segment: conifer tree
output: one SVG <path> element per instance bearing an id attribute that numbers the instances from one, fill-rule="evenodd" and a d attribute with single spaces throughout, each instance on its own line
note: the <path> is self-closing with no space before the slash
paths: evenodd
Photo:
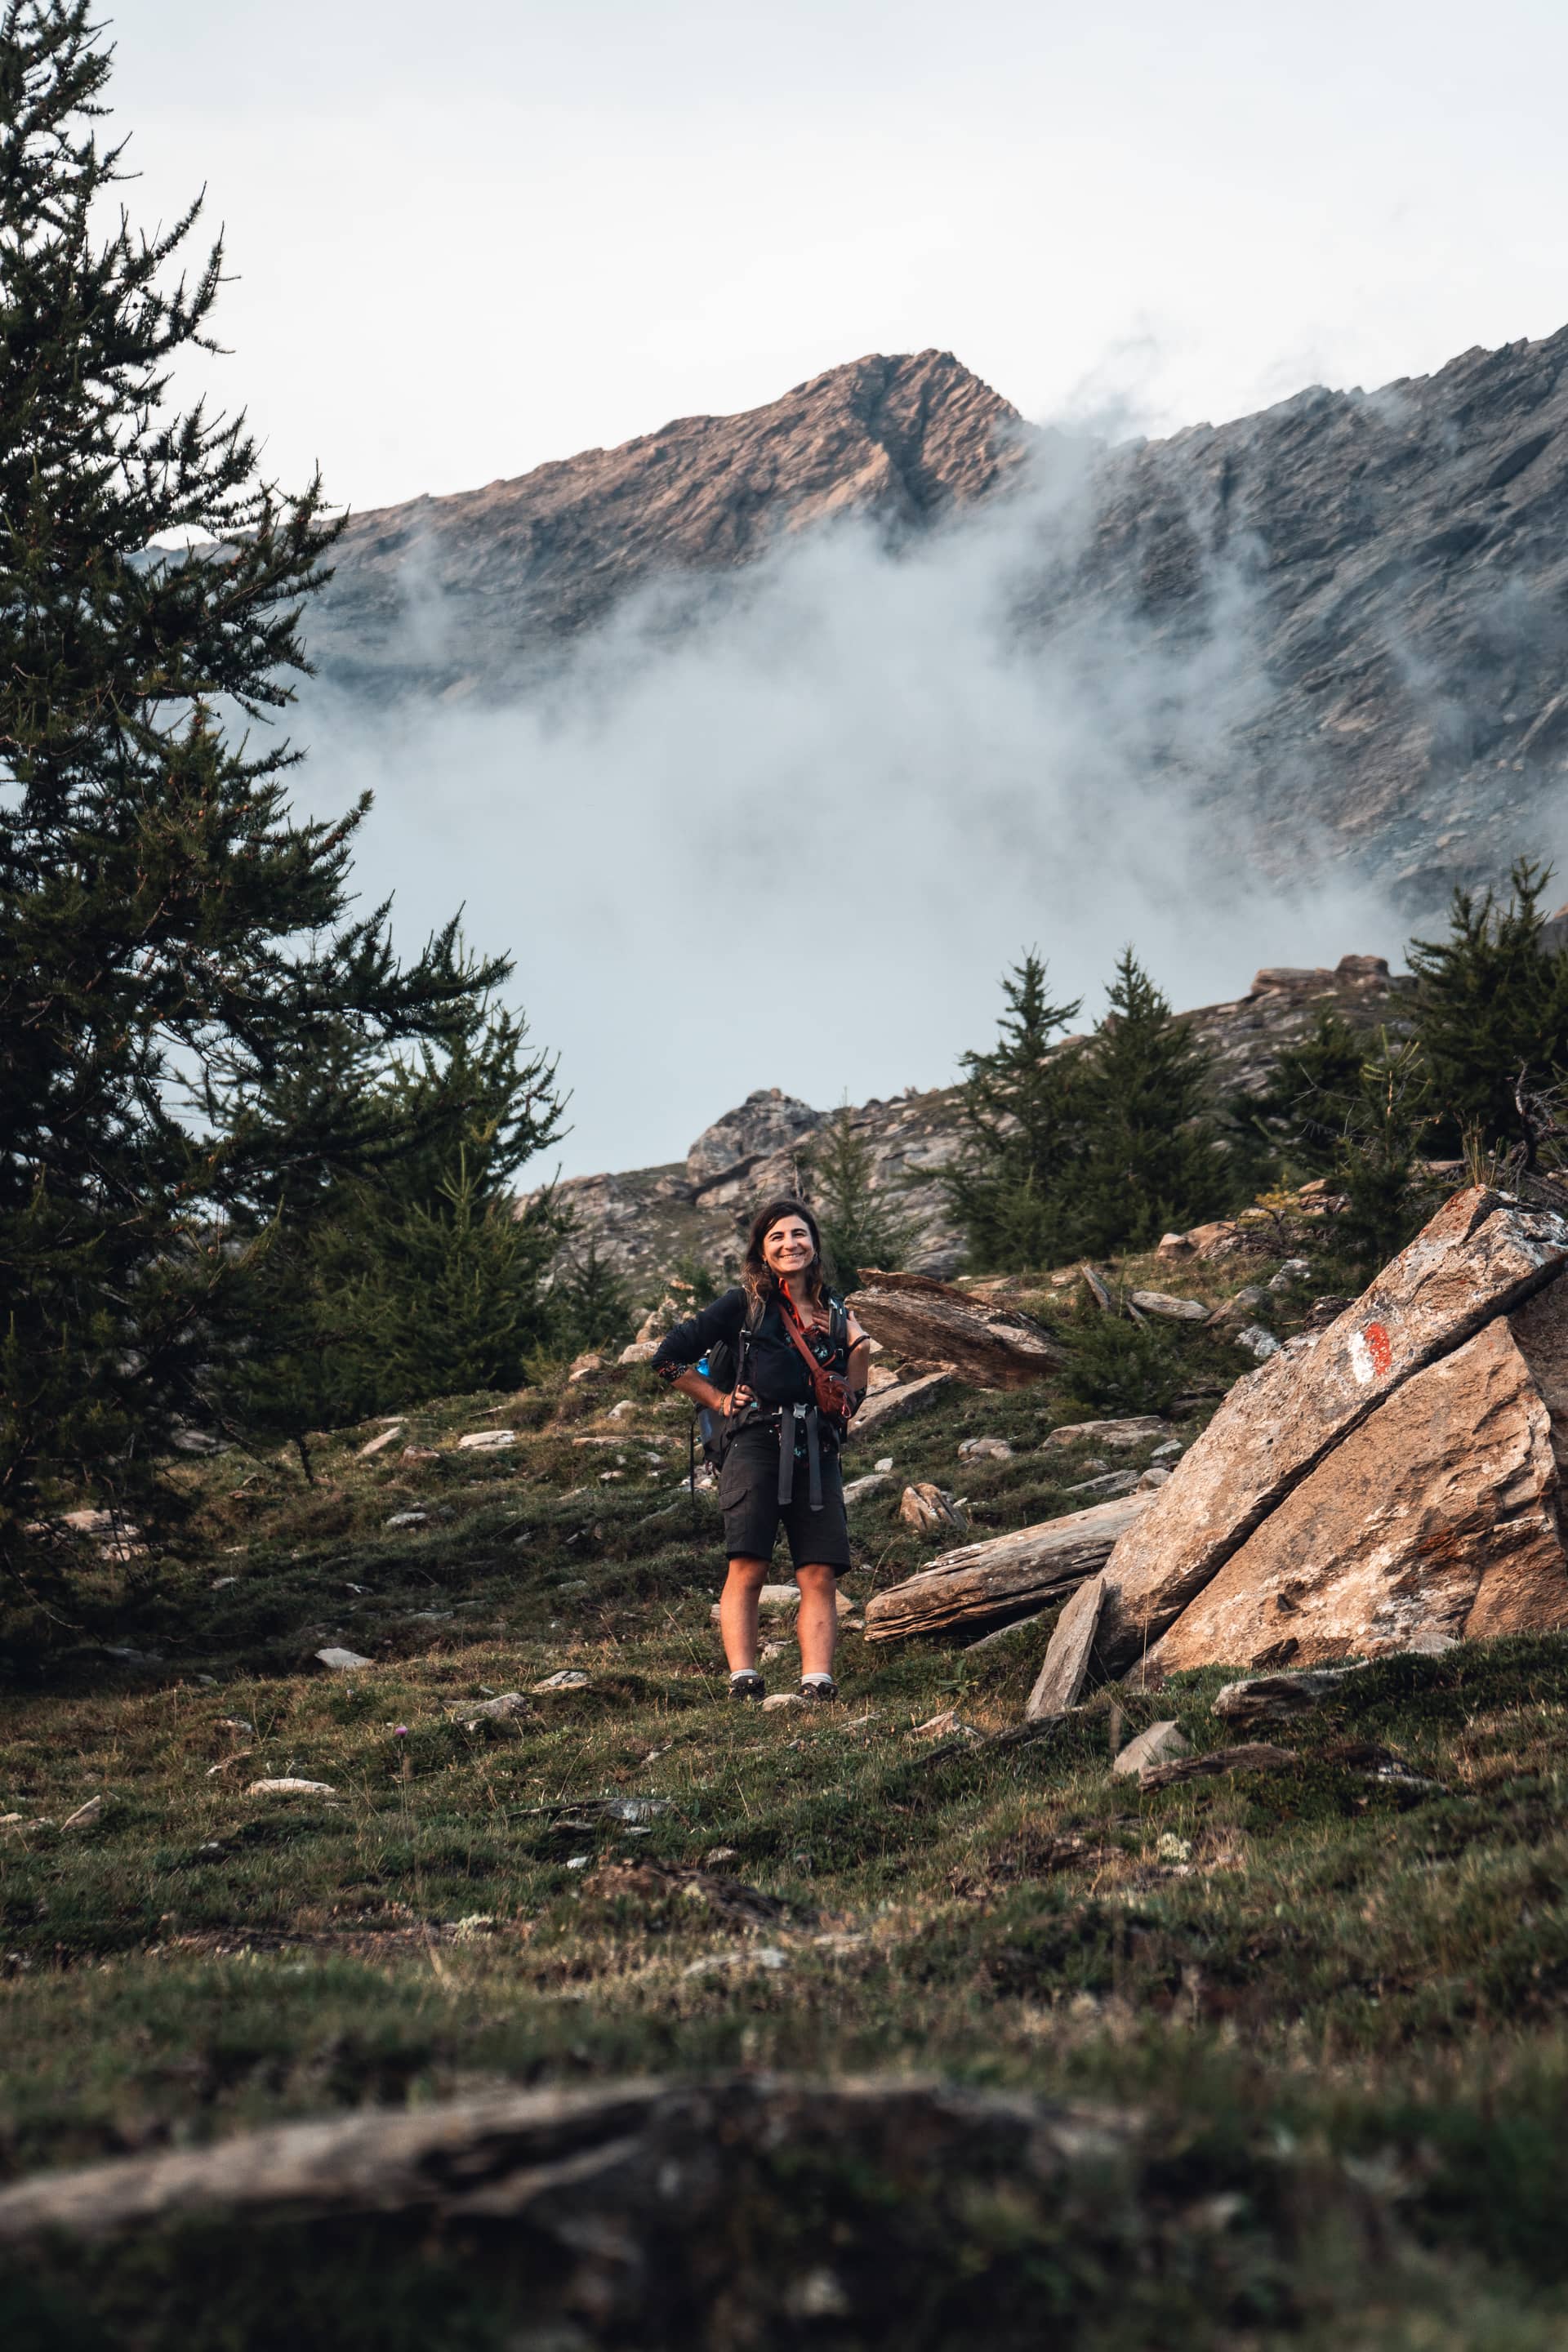
<path id="1" fill-rule="evenodd" d="M 857 1130 L 850 1106 L 846 1101 L 798 1155 L 808 1184 L 808 1197 L 819 1221 L 831 1277 L 841 1292 L 856 1287 L 865 1268 L 900 1269 L 915 1236 L 911 1219 L 900 1213 L 885 1188 L 876 1185 L 874 1155 L 866 1136 Z"/>
<path id="2" fill-rule="evenodd" d="M 1076 1107 L 1082 1139 L 1069 1217 L 1075 1247 L 1091 1253 L 1147 1247 L 1169 1226 L 1182 1227 L 1217 1212 L 1232 1185 L 1207 1109 L 1208 1062 L 1129 948 L 1122 952 L 1108 995 L 1110 1007 L 1084 1055 Z"/>
<path id="3" fill-rule="evenodd" d="M 942 1182 L 967 1242 L 969 1263 L 977 1271 L 1048 1263 L 1061 1249 L 1066 1183 L 1078 1150 L 1074 1096 L 1079 1056 L 1056 1040 L 1081 1009 L 1081 999 L 1055 1004 L 1047 994 L 1047 964 L 1032 951 L 1002 980 L 1005 1006 L 994 1047 L 962 1056 L 965 1076 L 959 1105 L 962 1151 Z"/>
<path id="4" fill-rule="evenodd" d="M 1447 939 L 1411 941 L 1407 959 L 1417 978 L 1416 1021 L 1436 1102 L 1443 1116 L 1442 1139 L 1456 1151 L 1468 1134 L 1490 1150 L 1529 1141 L 1515 1091 L 1528 1095 L 1559 1088 L 1568 1074 L 1568 950 L 1545 950 L 1542 903 L 1552 869 L 1531 859 L 1519 859 L 1511 868 L 1511 895 L 1501 904 L 1492 892 L 1455 891 Z"/>
<path id="5" fill-rule="evenodd" d="M 208 349 L 223 272 L 222 243 L 179 274 L 200 204 L 153 238 L 111 211 L 125 152 L 100 137 L 110 61 L 84 0 L 7 0 L 0 12 L 0 1545 L 15 1562 L 26 1523 L 69 1485 L 127 1500 L 177 1413 L 196 1407 L 238 1258 L 221 1223 L 229 1203 L 277 1187 L 280 1149 L 292 1174 L 376 1152 L 374 1121 L 339 1088 L 310 1132 L 243 1121 L 215 1137 L 181 1095 L 184 1084 L 263 1087 L 333 1031 L 364 1046 L 458 1034 L 476 993 L 505 975 L 464 955 L 451 925 L 407 966 L 393 955 L 384 909 L 348 921 L 346 870 L 365 802 L 335 824 L 295 823 L 286 795 L 294 752 L 268 728 L 306 666 L 299 621 L 331 545 L 319 482 L 289 499 L 263 477 L 245 418 L 172 403 L 169 370 L 183 350 Z M 244 712 L 250 733 L 226 732 L 222 709 Z"/>

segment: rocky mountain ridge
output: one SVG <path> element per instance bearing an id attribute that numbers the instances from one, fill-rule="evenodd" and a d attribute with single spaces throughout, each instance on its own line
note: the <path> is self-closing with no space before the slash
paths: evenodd
<path id="1" fill-rule="evenodd" d="M 1311 388 L 1257 415 L 1097 453 L 1037 431 L 947 352 L 859 359 L 740 416 L 684 418 L 613 450 L 593 450 L 467 494 L 413 501 L 352 519 L 312 623 L 312 650 L 327 680 L 351 694 L 504 697 L 540 687 L 634 594 L 658 591 L 659 627 L 691 627 L 733 595 L 746 569 L 792 538 L 852 513 L 879 519 L 893 545 L 1054 480 L 1056 491 L 1020 509 L 1029 554 L 1001 602 L 1019 636 L 1082 664 L 1109 694 L 1138 665 L 1153 662 L 1186 714 L 1147 749 L 1151 782 L 1245 820 L 1275 868 L 1327 851 L 1399 887 L 1410 904 L 1430 908 L 1453 881 L 1493 878 L 1518 850 L 1555 846 L 1568 755 L 1568 329 L 1550 338 L 1465 353 L 1434 373 L 1367 393 Z"/>
<path id="2" fill-rule="evenodd" d="M 988 496 L 1023 463 L 1030 432 L 1016 410 L 945 352 L 868 356 L 806 381 L 773 403 L 739 415 L 683 417 L 614 449 L 592 449 L 471 492 L 416 500 L 352 518 L 335 555 L 335 579 L 314 610 L 311 650 L 329 677 L 365 691 L 495 692 L 538 679 L 565 642 L 590 629 L 632 593 L 652 582 L 721 584 L 785 537 L 851 512 L 875 511 L 893 531 L 922 529 L 939 515 Z"/>
<path id="3" fill-rule="evenodd" d="M 811 1189 L 805 1146 L 830 1115 L 773 1088 L 758 1090 L 696 1138 L 684 1160 L 642 1170 L 569 1179 L 557 1191 L 574 1220 L 576 1250 L 593 1250 L 642 1297 L 651 1297 L 672 1266 L 696 1263 L 717 1276 L 738 1260 L 741 1241 L 754 1207 L 774 1192 Z M 1378 957 L 1352 954 L 1331 968 L 1264 968 L 1242 997 L 1186 1014 L 1191 1034 L 1210 1057 L 1215 1099 L 1260 1090 L 1281 1050 L 1305 1034 L 1321 1011 L 1331 1010 L 1359 1027 L 1398 1026 L 1410 982 Z M 868 1149 L 870 1182 L 914 1228 L 906 1263 L 911 1271 L 946 1276 L 962 1265 L 963 1242 L 950 1217 L 940 1178 L 959 1148 L 956 1086 L 873 1100 L 850 1110 L 852 1131 Z"/>

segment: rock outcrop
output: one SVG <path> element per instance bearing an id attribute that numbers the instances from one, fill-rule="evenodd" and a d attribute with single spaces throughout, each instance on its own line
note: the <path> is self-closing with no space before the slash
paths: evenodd
<path id="1" fill-rule="evenodd" d="M 745 1223 L 762 1200 L 810 1179 L 803 1148 L 826 1115 L 773 1088 L 755 1092 L 705 1129 L 682 1160 L 644 1170 L 570 1179 L 559 1188 L 559 1198 L 574 1213 L 580 1249 L 591 1246 L 646 1299 L 670 1265 L 695 1259 L 718 1272 L 737 1259 Z M 1330 1010 L 1355 1026 L 1400 1033 L 1412 983 L 1379 958 L 1351 954 L 1331 968 L 1261 971 L 1244 995 L 1187 1014 L 1191 1034 L 1211 1059 L 1215 1097 L 1261 1089 L 1279 1055 L 1305 1035 L 1320 1014 Z M 912 1234 L 905 1268 L 942 1279 L 959 1270 L 963 1252 L 940 1179 L 959 1148 L 957 1089 L 947 1087 L 869 1102 L 849 1112 L 853 1135 L 868 1149 L 870 1190 L 882 1195 Z"/>
<path id="2" fill-rule="evenodd" d="M 784 537 L 852 512 L 876 515 L 892 531 L 906 531 L 989 495 L 1021 464 L 1030 433 L 1015 409 L 948 353 L 929 350 L 910 356 L 871 355 L 810 379 L 768 405 L 735 415 L 684 417 L 612 449 L 593 449 L 475 490 L 367 512 L 352 519 L 333 554 L 334 577 L 310 614 L 310 651 L 329 679 L 366 692 L 500 693 L 532 682 L 551 667 L 563 644 L 602 621 L 629 594 L 657 580 L 676 596 L 687 585 L 695 607 L 734 572 L 763 556 Z"/>
<path id="3" fill-rule="evenodd" d="M 1436 373 L 1368 393 L 1312 387 L 1259 415 L 1084 457 L 1074 524 L 1039 531 L 1016 618 L 1070 672 L 1076 646 L 1150 645 L 1206 680 L 1206 724 L 1152 751 L 1192 781 L 1205 807 L 1239 818 L 1279 866 L 1326 833 L 1349 860 L 1405 887 L 1424 910 L 1440 903 L 1450 881 L 1493 878 L 1518 848 L 1538 848 L 1568 755 L 1568 690 L 1563 687 L 1568 562 L 1568 329 L 1545 339 L 1464 353 Z M 1035 466 L 1058 469 L 1065 452 L 946 352 L 856 360 L 742 415 L 686 417 L 611 450 L 595 449 L 455 497 L 427 498 L 353 518 L 334 553 L 335 577 L 310 614 L 310 649 L 326 677 L 363 694 L 505 695 L 549 676 L 564 644 L 583 637 L 634 593 L 660 583 L 659 625 L 692 625 L 730 596 L 734 575 L 789 537 L 848 513 L 872 514 L 900 534 L 1026 488 Z"/>
<path id="4" fill-rule="evenodd" d="M 1047 1376 L 1065 1362 L 1065 1351 L 1040 1325 L 1020 1311 L 987 1301 L 925 1276 L 869 1271 L 847 1302 L 869 1335 L 896 1357 L 944 1363 L 979 1385 L 1005 1389 L 1026 1386 Z"/>
<path id="5" fill-rule="evenodd" d="M 1175 1668 L 1218 1662 L 1263 1667 L 1310 1666 L 1457 1638 L 1568 1624 L 1568 1562 L 1560 1531 L 1553 1412 L 1563 1413 L 1568 1221 L 1477 1186 L 1456 1195 L 1355 1303 L 1323 1331 L 1293 1340 L 1236 1387 L 1140 1520 L 1120 1538 L 1110 1559 L 1097 1652 L 1104 1664 L 1154 1680 Z"/>

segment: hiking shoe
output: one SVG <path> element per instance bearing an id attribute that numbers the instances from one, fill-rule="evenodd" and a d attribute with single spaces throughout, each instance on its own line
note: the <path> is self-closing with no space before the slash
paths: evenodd
<path id="1" fill-rule="evenodd" d="M 834 1680 L 828 1678 L 824 1680 L 803 1681 L 800 1686 L 800 1696 L 805 1702 L 837 1702 L 839 1697 L 838 1686 Z"/>
<path id="2" fill-rule="evenodd" d="M 765 1685 L 761 1675 L 754 1669 L 731 1675 L 728 1696 L 732 1700 L 750 1701 L 760 1701 L 765 1696 Z"/>

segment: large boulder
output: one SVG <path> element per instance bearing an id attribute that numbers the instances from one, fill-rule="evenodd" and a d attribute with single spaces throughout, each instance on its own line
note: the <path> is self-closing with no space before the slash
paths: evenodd
<path id="1" fill-rule="evenodd" d="M 1065 1352 L 1042 1326 L 1019 1310 L 921 1275 L 868 1270 L 847 1303 L 868 1332 L 895 1357 L 950 1364 L 962 1377 L 984 1386 L 1008 1389 L 1028 1385 L 1064 1363 Z"/>
<path id="2" fill-rule="evenodd" d="M 702 1133 L 689 1148 L 686 1160 L 686 1176 L 693 1189 L 703 1189 L 728 1175 L 739 1176 L 760 1160 L 797 1141 L 820 1124 L 826 1115 L 775 1087 L 756 1090 Z"/>
<path id="3" fill-rule="evenodd" d="M 1112 1667 L 1127 1664 L 1158 1643 L 1267 1518 L 1406 1382 L 1553 1280 L 1568 1262 L 1568 1222 L 1482 1187 L 1457 1193 L 1356 1301 L 1321 1333 L 1291 1341 L 1236 1385 L 1146 1513 L 1119 1542 L 1109 1564 L 1107 1599 L 1098 1642 L 1099 1654 Z"/>
<path id="4" fill-rule="evenodd" d="M 1568 1570 L 1556 1518 L 1557 1477 L 1547 1411 L 1505 1318 L 1499 1318 L 1457 1350 L 1413 1376 L 1293 1490 L 1219 1570 L 1147 1654 L 1148 1677 L 1218 1660 L 1254 1667 L 1310 1666 L 1426 1645 L 1436 1640 L 1557 1626 L 1568 1622 Z"/>

